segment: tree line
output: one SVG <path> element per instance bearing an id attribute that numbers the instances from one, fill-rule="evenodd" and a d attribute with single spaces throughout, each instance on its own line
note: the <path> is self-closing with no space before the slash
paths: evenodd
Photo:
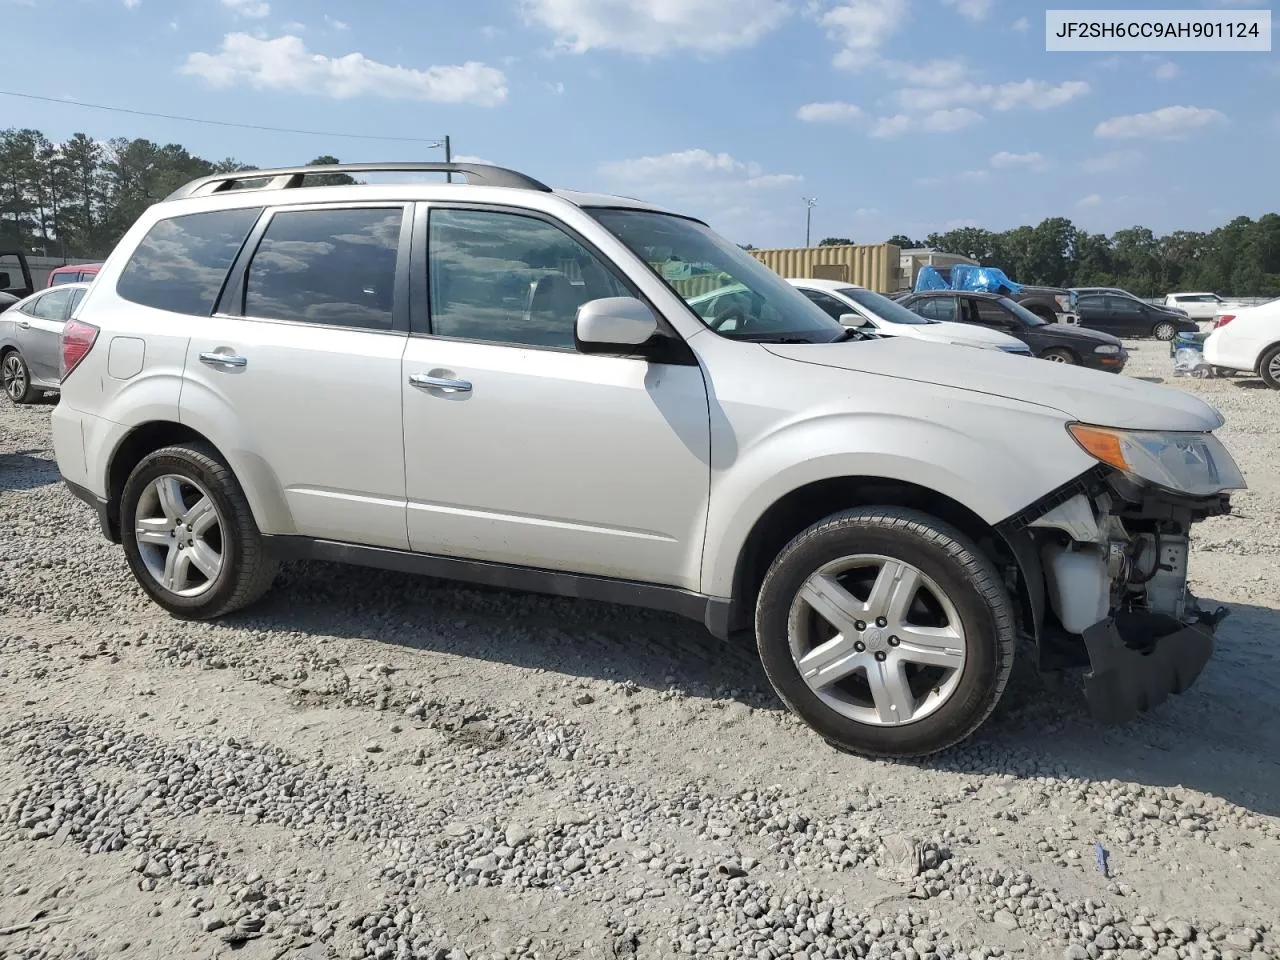
<path id="1" fill-rule="evenodd" d="M 1160 237 L 1140 226 L 1108 234 L 1087 232 L 1061 216 L 999 232 L 969 226 L 927 236 L 923 241 L 897 234 L 886 241 L 901 247 L 933 247 L 999 267 L 1017 282 L 1058 286 L 1121 286 L 1140 296 L 1158 296 L 1174 289 L 1205 289 L 1232 296 L 1280 296 L 1280 215 L 1271 212 L 1256 220 L 1241 216 L 1209 232 L 1179 231 Z M 125 138 L 98 141 L 80 132 L 60 144 L 52 142 L 37 129 L 0 130 L 0 250 L 19 250 L 64 258 L 99 258 L 106 255 L 143 210 L 189 180 L 211 174 L 253 168 L 230 157 L 215 162 L 194 155 L 180 145 Z M 822 245 L 854 242 L 845 237 L 827 237 Z M 339 162 L 328 155 L 315 158 L 311 164 Z"/>
<path id="2" fill-rule="evenodd" d="M 179 144 L 161 145 L 146 139 L 117 138 L 101 142 L 79 132 L 60 144 L 52 142 L 37 129 L 0 129 L 0 250 L 19 250 L 51 257 L 84 259 L 105 257 L 144 209 L 187 182 L 201 176 L 254 168 L 231 157 L 213 162 L 194 155 Z M 334 156 L 320 156 L 310 164 L 338 163 Z M 349 182 L 346 176 L 334 179 Z"/>
<path id="3" fill-rule="evenodd" d="M 1280 296 L 1280 215 L 1271 212 L 1255 220 L 1242 215 L 1210 231 L 1177 231 L 1158 237 L 1149 228 L 1137 226 L 1110 234 L 1090 233 L 1062 217 L 1047 218 L 1035 227 L 1024 225 L 1000 232 L 970 226 L 928 235 L 923 241 L 897 234 L 885 241 L 903 248 L 930 247 L 975 259 L 982 264 L 998 267 L 1017 282 L 1063 287 L 1116 286 L 1142 297 L 1158 297 L 1175 290 L 1206 290 L 1229 296 Z M 829 237 L 820 242 L 824 245 L 853 242 L 846 237 Z"/>

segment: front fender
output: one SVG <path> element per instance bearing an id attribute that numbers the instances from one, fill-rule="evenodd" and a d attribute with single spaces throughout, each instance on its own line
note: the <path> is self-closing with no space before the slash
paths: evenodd
<path id="1" fill-rule="evenodd" d="M 752 529 L 771 506 L 787 495 L 817 481 L 853 477 L 899 481 L 932 490 L 966 507 L 992 527 L 1088 469 L 1094 463 L 1056 423 L 1047 431 L 1044 413 L 1002 407 L 998 416 L 983 416 L 982 404 L 966 407 L 975 422 L 970 427 L 886 412 L 838 414 L 792 422 L 746 446 L 731 465 L 718 465 L 713 474 L 703 570 L 703 592 L 714 597 L 731 597 L 737 561 Z"/>

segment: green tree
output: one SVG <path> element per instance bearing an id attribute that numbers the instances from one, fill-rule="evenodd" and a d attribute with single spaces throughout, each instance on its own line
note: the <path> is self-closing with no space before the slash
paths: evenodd
<path id="1" fill-rule="evenodd" d="M 856 242 L 850 238 L 834 237 L 827 237 L 820 241 L 818 247 L 848 245 L 852 245 Z"/>
<path id="2" fill-rule="evenodd" d="M 925 246 L 925 243 L 913 240 L 905 235 L 892 235 L 885 243 L 896 246 L 902 249 L 916 249 Z"/>

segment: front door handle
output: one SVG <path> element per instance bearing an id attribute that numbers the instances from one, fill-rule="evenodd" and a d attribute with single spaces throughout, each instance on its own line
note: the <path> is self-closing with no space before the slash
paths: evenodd
<path id="1" fill-rule="evenodd" d="M 228 367 L 243 367 L 247 365 L 247 358 L 235 355 L 212 352 L 204 352 L 199 355 L 199 359 L 206 364 L 215 365 L 220 365 Z"/>
<path id="2" fill-rule="evenodd" d="M 18 327 L 22 329 L 29 329 L 31 325 L 26 321 L 18 321 Z"/>
<path id="3" fill-rule="evenodd" d="M 451 392 L 471 392 L 472 384 L 468 381 L 456 379 L 435 377 L 422 374 L 414 374 L 409 377 L 409 384 L 419 387 L 433 388 Z"/>

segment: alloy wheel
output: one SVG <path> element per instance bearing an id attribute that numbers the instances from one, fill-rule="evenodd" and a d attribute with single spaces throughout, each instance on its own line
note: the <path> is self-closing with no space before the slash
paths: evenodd
<path id="1" fill-rule="evenodd" d="M 1271 358 L 1267 366 L 1267 370 L 1270 376 L 1273 381 L 1280 381 L 1280 353 L 1276 353 Z"/>
<path id="2" fill-rule="evenodd" d="M 135 532 L 140 556 L 149 574 L 165 590 L 182 597 L 196 597 L 211 588 L 222 569 L 224 558 L 224 524 L 216 505 L 206 489 L 191 478 L 168 473 L 152 481 L 139 497 L 135 514 Z"/>
<path id="3" fill-rule="evenodd" d="M 5 393 L 15 402 L 19 402 L 27 392 L 28 380 L 22 360 L 16 353 L 11 353 L 6 357 L 0 370 L 0 380 L 2 380 Z"/>
<path id="4" fill-rule="evenodd" d="M 787 635 L 793 660 L 805 683 L 827 706 L 855 722 L 881 726 L 898 726 L 923 719 L 938 710 L 956 692 L 966 661 L 966 633 L 954 603 L 936 583 L 914 565 L 887 556 L 863 554 L 844 557 L 822 566 L 803 583 L 790 608 Z"/>
<path id="5" fill-rule="evenodd" d="M 1155 337 L 1162 341 L 1169 341 L 1173 339 L 1176 334 L 1176 330 L 1173 324 L 1165 321 L 1157 324 L 1154 331 Z"/>

